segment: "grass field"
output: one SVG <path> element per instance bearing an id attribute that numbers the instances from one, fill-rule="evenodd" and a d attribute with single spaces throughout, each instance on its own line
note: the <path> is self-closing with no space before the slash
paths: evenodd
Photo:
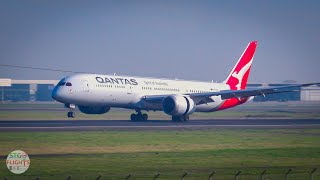
<path id="1" fill-rule="evenodd" d="M 284 179 L 285 173 L 289 168 L 293 168 L 290 179 L 304 180 L 309 178 L 309 172 L 315 167 L 319 169 L 316 173 L 314 179 L 320 180 L 320 129 L 221 129 L 191 130 L 107 131 L 45 132 L 0 132 L 0 155 L 3 161 L 0 165 L 0 179 L 6 177 L 10 180 L 35 179 L 39 177 L 46 180 L 57 179 L 65 179 L 71 175 L 72 179 L 95 179 L 98 175 L 102 175 L 102 179 L 124 179 L 129 173 L 133 174 L 130 179 L 152 179 L 156 173 L 160 173 L 159 179 L 179 179 L 184 172 L 190 172 L 185 179 L 207 179 L 212 170 L 216 170 L 215 179 L 234 179 L 234 175 L 237 171 L 243 170 L 239 179 L 259 179 L 259 175 L 263 170 L 268 169 L 266 179 Z M 285 103 L 250 103 L 225 111 L 209 113 L 194 113 L 190 119 L 267 118 L 305 118 L 320 119 L 320 103 L 283 102 Z M 21 103 L 0 104 L 0 120 L 59 120 L 67 119 L 65 113 L 69 110 L 63 108 L 63 105 L 55 103 L 33 103 L 29 104 Z M 31 165 L 27 172 L 21 175 L 13 175 L 7 168 L 5 164 L 6 156 L 12 151 L 17 149 L 23 150 L 28 153 L 31 160 Z M 115 109 L 103 115 L 86 115 L 77 111 L 76 119 L 127 120 L 132 111 Z M 150 119 L 162 120 L 171 118 L 161 112 L 148 112 Z"/>
<path id="2" fill-rule="evenodd" d="M 98 175 L 102 175 L 102 179 L 122 179 L 130 173 L 133 175 L 130 179 L 151 179 L 159 171 L 161 175 L 158 179 L 177 179 L 186 171 L 190 173 L 186 179 L 207 179 L 213 168 L 216 170 L 216 179 L 233 179 L 237 170 L 243 170 L 241 179 L 258 179 L 261 171 L 268 169 L 268 179 L 284 179 L 284 174 L 289 167 L 293 168 L 293 173 L 289 179 L 305 179 L 309 177 L 307 173 L 314 167 L 320 168 L 320 129 L 262 129 L 258 130 L 250 129 L 210 129 L 212 130 L 146 131 L 105 131 L 71 132 L 0 132 L 0 154 L 3 158 L 3 163 L 0 163 L 0 178 L 5 176 L 9 179 L 34 179 L 39 176 L 43 179 L 64 179 L 70 175 L 75 179 L 95 179 Z M 31 165 L 27 172 L 22 175 L 14 175 L 7 170 L 4 160 L 9 152 L 19 148 L 28 153 L 31 159 Z M 320 179 L 319 173 L 316 173 L 315 179 Z"/>

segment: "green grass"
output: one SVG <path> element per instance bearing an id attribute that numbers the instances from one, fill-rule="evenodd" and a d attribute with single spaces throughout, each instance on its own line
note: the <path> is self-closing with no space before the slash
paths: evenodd
<path id="1" fill-rule="evenodd" d="M 12 179 L 33 179 L 39 175 L 42 179 L 65 179 L 68 175 L 72 175 L 72 179 L 93 179 L 100 174 L 106 179 L 123 179 L 127 174 L 132 173 L 132 179 L 151 179 L 157 171 L 161 173 L 160 179 L 178 179 L 185 170 L 192 174 L 186 179 L 206 179 L 214 168 L 217 172 L 217 179 L 232 179 L 237 170 L 243 170 L 242 179 L 258 179 L 258 173 L 265 169 L 268 169 L 270 179 L 282 179 L 286 170 L 290 167 L 294 168 L 292 179 L 305 179 L 309 177 L 306 173 L 314 167 L 320 167 L 320 129 L 271 129 L 267 130 L 241 129 L 210 129 L 212 130 L 166 131 L 106 131 L 72 132 L 0 132 L 0 154 L 4 157 L 10 152 L 16 149 L 26 150 L 31 159 L 31 165 L 27 172 L 22 175 L 13 175 L 6 168 L 5 163 L 0 163 L 0 177 L 6 176 Z M 320 179 L 318 173 L 316 178 Z"/>
<path id="2" fill-rule="evenodd" d="M 0 154 L 3 158 L 2 164 L 0 160 L 0 179 L 6 176 L 10 179 L 34 179 L 39 176 L 43 179 L 66 179 L 67 176 L 72 175 L 72 179 L 95 179 L 100 173 L 104 179 L 122 179 L 131 172 L 133 179 L 151 179 L 157 172 L 161 172 L 160 179 L 178 179 L 185 170 L 190 173 L 186 179 L 206 179 L 213 169 L 217 171 L 215 179 L 234 179 L 234 175 L 239 169 L 243 171 L 240 179 L 258 179 L 259 175 L 264 169 L 268 169 L 268 179 L 284 179 L 284 174 L 288 168 L 293 167 L 293 173 L 290 178 L 304 180 L 309 177 L 307 173 L 314 167 L 320 168 L 320 129 L 209 129 L 211 130 L 145 131 L 106 131 L 60 132 L 0 132 Z M 211 113 L 194 113 L 190 119 L 261 118 L 320 118 L 319 103 L 311 104 L 278 103 L 274 104 L 249 104 L 232 109 Z M 65 117 L 67 110 L 60 104 L 10 104 L 0 104 L 0 119 L 9 120 L 17 120 L 68 119 Z M 27 172 L 22 175 L 14 175 L 7 170 L 4 161 L 8 153 L 17 149 L 25 151 L 30 155 L 31 165 Z M 126 120 L 132 112 L 127 110 L 113 110 L 108 113 L 101 115 L 86 115 L 77 111 L 77 119 L 99 119 L 103 120 L 114 119 Z M 161 112 L 148 112 L 150 119 L 170 119 L 170 117 Z M 320 175 L 318 171 L 315 179 L 320 179 Z"/>

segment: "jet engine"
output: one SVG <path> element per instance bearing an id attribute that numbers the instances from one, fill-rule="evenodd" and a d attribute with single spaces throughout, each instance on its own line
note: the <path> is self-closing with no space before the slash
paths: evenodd
<path id="1" fill-rule="evenodd" d="M 166 114 L 174 116 L 187 115 L 192 114 L 195 110 L 195 104 L 193 100 L 189 97 L 188 96 L 174 95 L 170 95 L 163 99 L 162 104 L 163 110 Z"/>
<path id="2" fill-rule="evenodd" d="M 110 107 L 104 106 L 78 106 L 79 110 L 83 113 L 88 114 L 102 114 L 107 113 L 110 109 Z"/>

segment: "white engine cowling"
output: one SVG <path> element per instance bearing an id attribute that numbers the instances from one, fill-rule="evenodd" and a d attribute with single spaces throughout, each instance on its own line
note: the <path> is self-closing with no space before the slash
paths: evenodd
<path id="1" fill-rule="evenodd" d="M 163 110 L 166 114 L 175 116 L 186 115 L 192 114 L 195 110 L 195 106 L 194 102 L 191 98 L 187 96 L 177 95 L 173 95 L 165 97 L 162 102 L 162 106 Z"/>
<path id="2" fill-rule="evenodd" d="M 102 114 L 107 113 L 110 109 L 110 107 L 104 106 L 78 106 L 79 110 L 83 113 L 88 114 Z"/>

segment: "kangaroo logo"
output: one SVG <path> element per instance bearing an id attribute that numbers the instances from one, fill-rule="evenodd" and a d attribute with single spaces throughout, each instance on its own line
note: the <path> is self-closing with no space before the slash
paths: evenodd
<path id="1" fill-rule="evenodd" d="M 230 90 L 239 90 L 244 89 L 246 88 L 246 84 L 248 80 L 249 74 L 253 60 L 254 55 L 257 44 L 257 42 L 255 41 L 250 43 L 249 43 L 247 47 L 241 56 L 237 63 L 232 70 L 225 81 L 224 82 L 230 86 Z"/>
<path id="2" fill-rule="evenodd" d="M 238 80 L 237 86 L 236 84 L 235 88 L 236 86 L 237 90 L 240 90 L 241 88 L 242 81 L 245 74 L 249 69 L 251 67 L 252 61 L 252 60 L 249 62 L 244 66 L 243 66 L 241 70 L 237 72 L 236 71 L 231 74 L 233 75 L 230 75 Z"/>

